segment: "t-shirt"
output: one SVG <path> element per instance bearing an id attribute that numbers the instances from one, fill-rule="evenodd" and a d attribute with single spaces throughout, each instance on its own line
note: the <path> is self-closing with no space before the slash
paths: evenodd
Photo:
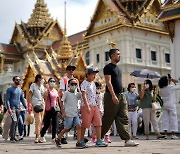
<path id="1" fill-rule="evenodd" d="M 27 105 L 26 107 L 26 102 L 24 98 L 24 96 L 22 90 L 18 87 L 13 86 L 9 88 L 8 88 L 6 92 L 6 108 L 9 109 L 9 108 L 14 109 L 20 109 L 20 103 L 21 101 L 23 105 L 26 109 Z"/>
<path id="2" fill-rule="evenodd" d="M 43 97 L 44 93 L 46 90 L 42 84 L 40 87 L 35 83 L 32 83 L 30 87 L 30 91 L 32 92 L 32 105 L 34 106 L 38 104 L 44 104 L 44 98 Z"/>
<path id="3" fill-rule="evenodd" d="M 45 107 L 46 111 L 52 110 L 50 109 L 55 106 L 56 106 L 56 102 L 58 95 L 58 93 L 56 89 L 51 89 L 53 90 L 49 90 L 47 94 L 47 99 L 45 103 L 46 103 Z M 50 101 L 51 98 L 51 103 Z"/>
<path id="4" fill-rule="evenodd" d="M 82 99 L 82 94 L 78 92 L 72 93 L 69 91 L 65 91 L 63 95 L 61 100 L 63 101 L 66 115 L 68 117 L 74 117 L 78 115 L 78 100 Z"/>
<path id="5" fill-rule="evenodd" d="M 139 107 L 143 109 L 144 108 L 152 108 L 153 94 L 152 92 L 146 92 L 145 90 L 144 96 L 140 101 Z"/>
<path id="6" fill-rule="evenodd" d="M 104 70 L 104 75 L 110 75 L 111 77 L 111 82 L 115 93 L 122 93 L 122 71 L 117 65 L 110 63 L 105 66 L 103 72 Z M 106 92 L 109 92 L 109 90 L 106 84 Z"/>
<path id="7" fill-rule="evenodd" d="M 102 114 L 104 111 L 104 94 L 102 93 L 98 94 L 96 94 L 96 102 L 99 109 Z"/>
<path id="8" fill-rule="evenodd" d="M 93 106 L 97 106 L 96 101 L 96 86 L 94 82 L 92 82 L 94 81 L 90 82 L 86 80 L 84 80 L 81 84 L 81 91 L 86 92 L 86 94 L 87 100 L 89 105 Z M 81 105 L 82 105 L 83 107 L 84 103 L 83 101 Z"/>
<path id="9" fill-rule="evenodd" d="M 64 90 L 66 90 L 64 91 L 69 90 L 68 83 L 69 80 L 71 80 L 67 77 L 65 77 L 66 82 L 66 86 L 65 88 L 64 78 L 60 80 L 60 89 Z"/>

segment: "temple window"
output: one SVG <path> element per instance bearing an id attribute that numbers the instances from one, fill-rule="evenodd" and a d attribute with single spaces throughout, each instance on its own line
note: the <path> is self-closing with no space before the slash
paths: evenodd
<path id="1" fill-rule="evenodd" d="M 90 51 L 86 52 L 85 56 L 86 64 L 89 65 L 90 63 L 90 52 L 88 52 Z"/>
<path id="2" fill-rule="evenodd" d="M 170 63 L 170 54 L 169 53 L 165 53 L 165 61 L 166 63 Z"/>
<path id="3" fill-rule="evenodd" d="M 156 51 L 151 51 L 151 59 L 152 61 L 156 61 L 157 59 L 156 55 Z"/>
<path id="4" fill-rule="evenodd" d="M 109 59 L 109 52 L 107 50 L 105 53 L 105 61 L 108 61 Z"/>
<path id="5" fill-rule="evenodd" d="M 136 58 L 141 59 L 142 59 L 142 54 L 141 49 L 136 48 Z"/>

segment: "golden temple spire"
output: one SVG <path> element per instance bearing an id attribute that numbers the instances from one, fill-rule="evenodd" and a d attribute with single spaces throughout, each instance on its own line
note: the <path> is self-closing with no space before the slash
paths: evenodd
<path id="1" fill-rule="evenodd" d="M 37 27 L 42 28 L 40 27 L 45 27 L 48 23 L 53 21 L 53 19 L 51 18 L 47 8 L 47 4 L 43 1 L 45 0 L 37 0 L 37 3 L 36 1 L 35 7 L 32 14 L 31 15 L 30 19 L 28 21 L 28 26 L 31 27 Z"/>

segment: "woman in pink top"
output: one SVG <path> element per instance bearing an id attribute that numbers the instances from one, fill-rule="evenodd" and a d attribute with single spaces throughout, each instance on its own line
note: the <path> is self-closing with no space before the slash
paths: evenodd
<path id="1" fill-rule="evenodd" d="M 56 119 L 57 115 L 56 117 L 57 112 L 54 109 L 54 107 L 58 104 L 59 106 L 58 101 L 58 93 L 56 89 L 54 88 L 56 84 L 56 80 L 53 78 L 49 78 L 48 83 L 49 88 L 48 89 L 46 93 L 45 94 L 45 111 L 44 122 L 44 126 L 41 131 L 41 133 L 40 131 L 41 137 L 40 142 L 42 143 L 46 142 L 46 140 L 44 136 L 46 132 L 50 125 L 50 121 L 52 118 L 52 141 L 54 141 L 56 136 L 56 121 L 57 121 Z"/>

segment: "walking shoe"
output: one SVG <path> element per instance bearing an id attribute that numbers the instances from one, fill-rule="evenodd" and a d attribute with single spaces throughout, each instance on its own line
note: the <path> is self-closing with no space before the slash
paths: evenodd
<path id="1" fill-rule="evenodd" d="M 92 137 L 91 139 L 93 143 L 96 143 L 97 140 L 96 137 Z"/>
<path id="2" fill-rule="evenodd" d="M 10 142 L 12 143 L 16 143 L 18 141 L 14 139 L 16 138 L 12 139 L 11 137 Z"/>
<path id="3" fill-rule="evenodd" d="M 160 135 L 156 137 L 158 138 L 157 139 L 165 138 L 165 135 Z"/>
<path id="4" fill-rule="evenodd" d="M 57 138 L 56 137 L 55 142 L 57 147 L 61 147 L 61 140 Z"/>
<path id="5" fill-rule="evenodd" d="M 129 141 L 125 142 L 125 146 L 128 147 L 138 146 L 140 144 L 138 143 L 137 143 L 132 140 L 127 140 Z"/>
<path id="6" fill-rule="evenodd" d="M 167 139 L 167 135 L 165 135 L 164 139 Z"/>
<path id="7" fill-rule="evenodd" d="M 34 142 L 37 143 L 39 142 L 39 139 L 37 138 L 35 138 Z"/>
<path id="8" fill-rule="evenodd" d="M 89 140 L 86 138 L 84 138 L 84 141 L 86 144 Z"/>
<path id="9" fill-rule="evenodd" d="M 101 147 L 107 147 L 108 145 L 104 140 L 100 139 L 99 138 L 96 142 L 96 146 Z"/>
<path id="10" fill-rule="evenodd" d="M 19 141 L 23 140 L 23 136 L 19 136 Z"/>
<path id="11" fill-rule="evenodd" d="M 40 137 L 39 142 L 40 143 L 45 143 L 46 141 L 45 137 Z"/>
<path id="12" fill-rule="evenodd" d="M 88 148 L 87 144 L 86 146 L 87 141 L 86 143 L 83 139 L 80 143 L 81 143 L 84 148 Z"/>
<path id="13" fill-rule="evenodd" d="M 56 138 L 52 139 L 51 143 L 55 143 L 55 139 Z"/>
<path id="14" fill-rule="evenodd" d="M 173 135 L 172 134 L 171 139 L 177 139 L 179 138 L 175 135 Z"/>
<path id="15" fill-rule="evenodd" d="M 105 135 L 105 140 L 107 143 L 111 143 L 113 141 L 110 140 L 110 136 L 109 135 Z"/>
<path id="16" fill-rule="evenodd" d="M 86 148 L 86 145 L 84 144 L 81 143 L 83 142 L 77 142 L 76 144 L 76 148 L 81 149 Z"/>
<path id="17" fill-rule="evenodd" d="M 61 144 L 68 144 L 67 140 L 65 139 L 67 138 L 61 138 Z"/>
<path id="18" fill-rule="evenodd" d="M 133 136 L 132 139 L 140 139 L 136 136 Z"/>

